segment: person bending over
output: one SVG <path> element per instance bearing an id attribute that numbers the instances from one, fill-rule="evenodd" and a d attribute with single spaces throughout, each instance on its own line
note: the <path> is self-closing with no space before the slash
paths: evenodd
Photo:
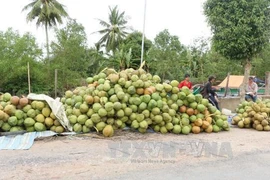
<path id="1" fill-rule="evenodd" d="M 213 76 L 209 76 L 208 81 L 202 90 L 201 93 L 204 98 L 208 99 L 210 103 L 216 107 L 216 108 L 220 110 L 219 107 L 217 97 L 217 95 L 214 88 L 212 87 L 214 86 L 212 86 L 216 78 Z"/>

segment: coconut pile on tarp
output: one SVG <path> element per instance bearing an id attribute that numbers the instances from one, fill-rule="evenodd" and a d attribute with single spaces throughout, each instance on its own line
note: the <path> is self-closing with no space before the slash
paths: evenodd
<path id="1" fill-rule="evenodd" d="M 269 117 L 270 109 L 270 101 L 268 98 L 267 100 L 259 101 L 255 102 L 251 101 L 250 102 L 246 101 L 244 101 L 238 105 L 237 110 L 236 108 L 237 115 L 233 117 L 232 122 L 233 125 L 237 125 L 240 128 L 253 128 L 259 131 L 270 131 L 270 125 L 269 127 L 270 119 L 270 115 Z"/>
<path id="2" fill-rule="evenodd" d="M 21 131 L 25 130 L 29 132 L 50 130 L 54 131 L 58 133 L 64 132 L 65 129 L 57 119 L 51 108 L 45 100 L 33 100 L 35 99 L 30 100 L 29 98 L 25 97 L 11 96 L 11 93 L 4 93 L 0 99 L 0 131 L 9 132 L 14 132 Z"/>
<path id="3" fill-rule="evenodd" d="M 115 130 L 129 127 L 134 130 L 144 133 L 150 128 L 157 132 L 165 133 L 169 132 L 177 134 L 183 134 L 206 132 L 218 132 L 222 130 L 229 130 L 229 126 L 227 121 L 227 117 L 209 103 L 207 99 L 203 99 L 201 95 L 193 95 L 189 89 L 185 87 L 180 90 L 177 86 L 179 82 L 174 80 L 169 83 L 162 83 L 160 77 L 146 72 L 142 69 L 135 70 L 131 68 L 117 72 L 113 69 L 106 69 L 94 76 L 86 79 L 88 86 L 77 87 L 76 89 L 66 91 L 64 97 L 60 99 L 66 110 L 66 114 L 75 132 L 80 133 L 87 133 L 91 131 L 96 131 L 101 132 L 106 136 L 112 136 Z"/>

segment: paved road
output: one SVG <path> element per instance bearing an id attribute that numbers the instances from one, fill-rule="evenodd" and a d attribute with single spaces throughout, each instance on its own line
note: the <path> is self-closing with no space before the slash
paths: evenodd
<path id="1" fill-rule="evenodd" d="M 269 171 L 270 163 L 270 152 L 260 152 L 256 153 L 243 154 L 238 156 L 231 159 L 212 161 L 197 162 L 193 163 L 180 164 L 176 164 L 169 166 L 165 168 L 153 170 L 153 169 L 148 170 L 127 172 L 121 176 L 113 177 L 122 180 L 131 179 L 131 177 L 135 179 L 142 179 L 157 180 L 161 179 L 194 180 L 207 180 L 211 179 L 216 180 L 239 180 L 243 179 L 248 180 L 269 180 L 270 176 L 270 169 Z"/>
<path id="2" fill-rule="evenodd" d="M 151 180 L 168 179 L 186 179 L 191 180 L 196 179 L 205 180 L 229 180 L 270 179 L 270 149 L 269 132 L 259 132 L 249 129 L 240 129 L 232 128 L 230 132 L 213 133 L 209 134 L 205 133 L 197 135 L 191 134 L 187 136 L 170 134 L 164 135 L 153 133 L 147 134 L 143 134 L 128 132 L 121 133 L 111 138 L 105 138 L 95 135 L 65 137 L 49 138 L 36 141 L 31 149 L 27 150 L 0 151 L 0 180 L 8 180 L 12 179 L 19 180 L 36 180 L 59 179 L 72 180 L 76 179 L 83 180 L 94 180 L 113 179 L 128 180 L 137 179 L 142 180 L 147 179 Z"/>

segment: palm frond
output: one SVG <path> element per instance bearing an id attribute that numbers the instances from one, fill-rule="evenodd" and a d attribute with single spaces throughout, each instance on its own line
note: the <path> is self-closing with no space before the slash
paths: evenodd
<path id="1" fill-rule="evenodd" d="M 99 24 L 108 28 L 111 26 L 110 24 L 103 20 L 99 19 L 97 19 L 99 22 Z"/>
<path id="2" fill-rule="evenodd" d="M 34 2 L 30 3 L 23 8 L 22 11 L 25 11 L 31 8 L 31 9 L 28 13 L 26 19 L 28 21 L 32 21 L 36 19 L 37 19 L 37 23 L 36 21 L 37 26 L 48 24 L 48 26 L 53 26 L 57 24 L 57 23 L 61 24 L 62 22 L 62 17 L 68 17 L 68 15 L 64 8 L 64 6 L 55 0 L 35 0 Z"/>
<path id="3" fill-rule="evenodd" d="M 102 44 L 106 47 L 106 51 L 109 52 L 112 50 L 113 51 L 115 51 L 119 45 L 124 39 L 127 36 L 128 32 L 126 31 L 127 27 L 125 25 L 127 24 L 127 20 L 125 18 L 125 12 L 121 12 L 121 14 L 118 9 L 118 6 L 110 7 L 109 5 L 109 21 L 106 21 L 99 19 L 99 24 L 105 27 L 105 28 L 99 31 L 98 31 L 94 33 L 98 33 L 103 34 L 102 38 L 100 39 L 98 43 L 101 44 Z"/>
<path id="4" fill-rule="evenodd" d="M 34 2 L 32 2 L 23 7 L 22 11 L 26 11 L 30 8 L 34 7 L 34 6 L 36 2 L 35 0 Z"/>
<path id="5" fill-rule="evenodd" d="M 106 42 L 109 36 L 109 34 L 106 34 L 98 41 L 98 45 L 99 43 L 100 45 Z"/>
<path id="6" fill-rule="evenodd" d="M 98 31 L 95 33 L 106 34 L 104 33 L 109 33 L 110 31 L 110 29 L 103 29 Z"/>
<path id="7" fill-rule="evenodd" d="M 53 2 L 55 3 L 53 3 L 56 10 L 57 10 L 58 14 L 61 14 L 62 17 L 69 17 L 69 16 L 66 10 L 65 9 L 66 6 L 56 1 Z"/>

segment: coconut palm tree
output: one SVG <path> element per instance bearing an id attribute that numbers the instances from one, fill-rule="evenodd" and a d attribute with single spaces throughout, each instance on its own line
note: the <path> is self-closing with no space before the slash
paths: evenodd
<path id="1" fill-rule="evenodd" d="M 49 47 L 48 28 L 54 26 L 58 25 L 56 24 L 63 24 L 62 17 L 68 17 L 68 14 L 64 8 L 64 5 L 63 5 L 56 0 L 31 0 L 34 1 L 30 3 L 24 7 L 22 11 L 26 11 L 30 9 L 26 17 L 27 22 L 30 22 L 36 20 L 36 24 L 39 28 L 39 26 L 45 26 L 46 38 L 47 57 L 49 60 Z"/>
<path id="2" fill-rule="evenodd" d="M 118 46 L 121 42 L 126 36 L 128 34 L 127 30 L 130 29 L 130 28 L 126 26 L 127 22 L 127 18 L 125 16 L 125 12 L 122 12 L 120 13 L 117 6 L 113 7 L 114 8 L 109 7 L 110 12 L 109 15 L 109 21 L 107 22 L 103 20 L 99 19 L 98 19 L 100 24 L 106 28 L 103 29 L 96 32 L 99 33 L 103 35 L 101 39 L 98 41 L 96 45 L 100 47 L 105 47 L 107 52 L 112 51 L 114 52 L 117 48 Z"/>

